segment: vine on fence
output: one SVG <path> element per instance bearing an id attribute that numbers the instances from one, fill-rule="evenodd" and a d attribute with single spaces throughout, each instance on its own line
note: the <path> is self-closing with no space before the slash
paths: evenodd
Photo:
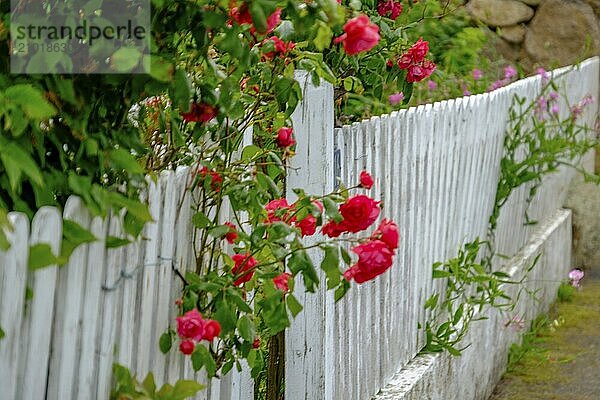
<path id="1" fill-rule="evenodd" d="M 529 183 L 529 188 L 524 223 L 531 224 L 537 222 L 530 219 L 527 211 L 545 177 L 555 172 L 561 167 L 570 167 L 581 173 L 586 180 L 600 184 L 600 176 L 588 172 L 579 165 L 580 159 L 599 145 L 598 131 L 579 123 L 579 119 L 586 106 L 593 102 L 592 96 L 586 96 L 574 105 L 569 104 L 567 96 L 562 94 L 567 110 L 561 110 L 558 84 L 542 68 L 538 72 L 543 85 L 540 93 L 531 103 L 516 95 L 509 112 L 509 125 L 504 142 L 504 154 L 501 160 L 500 173 L 493 209 L 489 219 L 487 240 L 483 242 L 478 238 L 460 248 L 457 257 L 444 262 L 436 262 L 433 266 L 433 279 L 442 279 L 445 287 L 442 293 L 435 293 L 425 302 L 425 309 L 431 313 L 423 328 L 426 334 L 426 341 L 423 351 L 430 352 L 448 351 L 451 355 L 460 355 L 463 348 L 459 348 L 472 322 L 486 318 L 485 309 L 490 307 L 505 311 L 514 310 L 523 289 L 533 296 L 535 294 L 520 286 L 516 298 L 510 297 L 505 289 L 509 285 L 521 285 L 537 262 L 537 257 L 518 280 L 514 280 L 495 265 L 495 257 L 499 256 L 494 247 L 495 233 L 500 212 L 514 190 Z"/>

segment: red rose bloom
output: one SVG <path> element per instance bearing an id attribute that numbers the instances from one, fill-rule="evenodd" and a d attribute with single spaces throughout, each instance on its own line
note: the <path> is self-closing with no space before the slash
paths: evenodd
<path id="1" fill-rule="evenodd" d="M 235 286 L 239 286 L 249 281 L 252 277 L 254 273 L 253 269 L 257 264 L 257 262 L 249 253 L 244 254 L 235 254 L 231 257 L 235 263 L 234 267 L 232 269 L 232 273 L 235 277 L 241 274 L 234 282 Z"/>
<path id="2" fill-rule="evenodd" d="M 418 82 L 430 76 L 436 68 L 436 65 L 432 62 L 428 60 L 425 60 L 419 64 L 414 64 L 409 66 L 407 74 L 407 82 L 411 83 L 414 82 Z"/>
<path id="3" fill-rule="evenodd" d="M 313 235 L 316 231 L 317 220 L 313 215 L 309 215 L 303 219 L 302 220 L 295 223 L 296 227 L 300 228 L 302 237 L 303 236 L 309 236 Z"/>
<path id="4" fill-rule="evenodd" d="M 286 294 L 289 290 L 289 288 L 288 281 L 291 276 L 291 274 L 285 272 L 272 279 L 277 289 L 282 291 Z"/>
<path id="5" fill-rule="evenodd" d="M 360 174 L 360 186 L 366 189 L 371 189 L 374 183 L 372 176 L 367 172 L 363 170 Z"/>
<path id="6" fill-rule="evenodd" d="M 204 103 L 192 103 L 190 111 L 184 113 L 180 113 L 184 121 L 189 122 L 207 122 L 217 116 L 218 110 L 217 108 L 211 105 Z"/>
<path id="7" fill-rule="evenodd" d="M 413 62 L 417 63 L 423 61 L 429 50 L 428 42 L 421 39 L 423 38 L 419 38 L 419 40 L 409 49 L 408 53 L 411 55 Z"/>
<path id="8" fill-rule="evenodd" d="M 256 349 L 260 347 L 260 338 L 256 337 L 258 338 L 255 338 L 252 344 L 252 346 L 255 350 Z"/>
<path id="9" fill-rule="evenodd" d="M 292 146 L 296 143 L 295 139 L 293 137 L 293 129 L 288 127 L 283 127 L 279 129 L 277 134 L 276 141 L 278 147 L 284 148 Z"/>
<path id="10" fill-rule="evenodd" d="M 364 195 L 358 195 L 348 199 L 346 202 L 339 207 L 339 211 L 344 218 L 343 223 L 347 231 L 354 233 L 367 229 L 375 221 L 379 215 L 380 211 L 378 203 L 369 197 Z"/>
<path id="11" fill-rule="evenodd" d="M 196 308 L 189 311 L 182 316 L 176 318 L 177 324 L 177 331 L 180 337 L 186 339 L 191 339 L 195 341 L 200 341 L 204 334 L 204 321 L 201 315 Z"/>
<path id="12" fill-rule="evenodd" d="M 206 320 L 205 323 L 203 339 L 208 341 L 212 341 L 214 338 L 219 336 L 221 332 L 221 328 L 219 323 L 215 320 Z"/>
<path id="13" fill-rule="evenodd" d="M 209 171 L 207 167 L 205 165 L 199 172 L 202 179 L 206 179 L 207 176 L 211 176 L 210 177 L 211 182 L 210 183 L 211 189 L 217 192 L 220 191 L 220 188 L 223 180 L 221 176 L 217 171 L 211 170 Z"/>
<path id="14" fill-rule="evenodd" d="M 343 43 L 344 49 L 348 55 L 353 55 L 361 52 L 368 51 L 377 45 L 380 39 L 379 30 L 378 26 L 370 22 L 369 17 L 364 14 L 351 19 L 343 27 L 345 33 L 338 38 L 334 39 L 334 43 Z"/>
<path id="15" fill-rule="evenodd" d="M 390 19 L 395 20 L 399 16 L 403 9 L 402 4 L 399 2 L 392 0 L 383 0 L 378 3 L 377 8 L 379 15 L 384 16 L 389 16 Z"/>
<path id="16" fill-rule="evenodd" d="M 180 343 L 180 344 L 179 348 L 182 353 L 186 355 L 188 355 L 192 354 L 195 348 L 195 345 L 193 341 L 189 340 L 185 340 Z"/>
<path id="17" fill-rule="evenodd" d="M 247 4 L 243 3 L 239 8 L 235 7 L 231 8 L 230 12 L 230 16 L 234 21 L 240 25 L 247 24 L 252 25 L 250 29 L 250 33 L 256 33 L 257 31 L 255 27 Z M 266 31 L 258 33 L 267 34 L 272 32 L 275 28 L 281 21 L 281 9 L 276 9 L 267 19 L 267 26 Z"/>
<path id="18" fill-rule="evenodd" d="M 280 24 L 281 20 L 281 14 L 282 10 L 278 8 L 267 18 L 267 30 L 264 32 L 260 32 L 263 33 L 269 33 L 271 32 Z"/>
<path id="19" fill-rule="evenodd" d="M 356 246 L 352 250 L 360 257 L 357 263 L 344 272 L 345 279 L 349 280 L 354 279 L 358 284 L 368 281 L 385 272 L 393 263 L 393 252 L 388 248 L 387 244 L 379 240 L 373 240 Z"/>
<path id="20" fill-rule="evenodd" d="M 282 215 L 282 211 L 276 212 L 279 210 L 284 210 L 287 212 L 282 216 L 286 221 L 288 218 L 288 213 L 291 208 L 285 198 L 277 199 L 271 201 L 264 207 L 267 212 L 267 220 L 264 222 L 272 223 L 278 221 L 283 221 L 278 215 Z"/>
<path id="21" fill-rule="evenodd" d="M 390 250 L 395 250 L 398 246 L 399 237 L 399 233 L 397 225 L 392 220 L 384 219 L 376 230 L 372 235 L 372 239 L 379 239 L 387 245 Z"/>
<path id="22" fill-rule="evenodd" d="M 338 237 L 343 233 L 347 232 L 347 228 L 343 221 L 339 224 L 333 221 L 330 221 L 322 227 L 322 233 L 328 236 L 333 238 Z"/>
<path id="23" fill-rule="evenodd" d="M 225 239 L 229 242 L 227 243 L 233 244 L 237 238 L 239 236 L 238 235 L 236 227 L 233 223 L 229 222 L 225 222 L 224 226 L 225 225 L 230 228 L 229 232 L 225 235 Z"/>

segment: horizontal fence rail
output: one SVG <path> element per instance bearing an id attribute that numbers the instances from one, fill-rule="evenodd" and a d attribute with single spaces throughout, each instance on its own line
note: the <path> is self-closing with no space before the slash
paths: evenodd
<path id="1" fill-rule="evenodd" d="M 364 168 L 376 178 L 371 194 L 383 202 L 382 216 L 399 222 L 401 240 L 394 266 L 376 280 L 356 286 L 338 303 L 321 287 L 316 294 L 297 293 L 305 307 L 286 334 L 286 400 L 362 400 L 371 398 L 417 355 L 425 341 L 416 326 L 425 322 L 424 302 L 440 285 L 431 278 L 431 264 L 452 257 L 463 243 L 486 236 L 489 216 L 493 207 L 511 101 L 515 95 L 533 100 L 541 90 L 540 76 L 528 78 L 490 93 L 450 100 L 403 110 L 337 129 L 333 125 L 333 89 L 328 85 L 314 87 L 305 73 L 296 74 L 304 90 L 304 99 L 292 117 L 298 144 L 287 187 L 301 186 L 315 194 L 327 193 L 339 184 L 354 186 Z M 185 189 L 189 173 L 187 167 L 162 173 L 156 182 L 149 182 L 147 196 L 154 222 L 146 225 L 141 240 L 118 249 L 106 249 L 105 238 L 123 233 L 119 217 L 93 218 L 76 196 L 69 199 L 62 214 L 56 208 L 42 207 L 31 222 L 21 213 L 8 214 L 15 230 L 7 233 L 13 247 L 0 254 L 0 325 L 7 334 L 0 342 L 0 399 L 108 399 L 114 362 L 126 365 L 141 379 L 151 370 L 159 384 L 185 378 L 209 384 L 195 399 L 210 400 L 252 400 L 254 385 L 246 369 L 208 382 L 204 373 L 194 373 L 189 360 L 175 350 L 165 356 L 158 351 L 158 338 L 176 318 L 175 302 L 183 288 L 173 269 L 183 271 L 194 262 L 191 198 Z M 100 240 L 78 247 L 65 267 L 52 266 L 33 272 L 27 270 L 29 245 L 47 242 L 55 253 L 59 253 L 63 217 L 87 228 Z M 499 253 L 511 256 L 520 251 L 536 227 L 522 225 L 529 186 L 514 191 L 502 212 L 495 240 Z M 597 58 L 584 62 L 578 69 L 559 69 L 553 73 L 572 104 L 589 94 L 598 95 L 599 62 Z M 563 169 L 546 179 L 528 209 L 533 219 L 542 220 L 556 213 L 562 204 L 574 171 Z M 597 114 L 597 102 L 581 116 L 582 123 L 593 124 Z M 34 294 L 29 300 L 25 298 L 26 287 Z"/>

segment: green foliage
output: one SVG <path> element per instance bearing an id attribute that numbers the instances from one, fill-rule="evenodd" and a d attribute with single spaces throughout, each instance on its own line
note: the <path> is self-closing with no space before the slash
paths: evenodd
<path id="1" fill-rule="evenodd" d="M 135 400 L 182 400 L 190 398 L 194 396 L 201 390 L 206 387 L 192 380 L 180 380 L 174 385 L 164 384 L 158 391 L 152 373 L 149 373 L 141 383 L 133 376 L 127 368 L 118 364 L 113 364 L 113 373 L 114 385 L 109 399 L 114 400 L 128 399 Z"/>
<path id="2" fill-rule="evenodd" d="M 557 297 L 558 301 L 563 302 L 571 302 L 576 292 L 576 288 L 571 285 L 570 283 L 566 282 L 561 282 L 557 292 Z"/>
<path id="3" fill-rule="evenodd" d="M 480 255 L 480 250 L 484 248 L 484 243 L 478 240 L 465 244 L 459 251 L 456 257 L 447 261 L 435 263 L 433 267 L 433 279 L 444 279 L 446 286 L 443 294 L 435 293 L 425 302 L 425 309 L 430 311 L 430 315 L 425 325 L 426 341 L 424 352 L 436 352 L 447 351 L 453 355 L 460 355 L 462 349 L 458 347 L 469 330 L 471 322 L 485 318 L 486 305 L 503 309 L 509 309 L 513 307 L 511 299 L 502 288 L 502 284 L 510 282 L 505 274 L 499 272 L 491 273 L 486 266 L 479 261 Z"/>
<path id="4" fill-rule="evenodd" d="M 530 329 L 521 335 L 521 342 L 511 344 L 508 355 L 507 372 L 512 372 L 525 356 L 536 350 L 537 352 L 537 347 L 542 340 L 543 342 L 543 333 L 550 325 L 550 318 L 546 315 L 541 315 L 532 321 Z"/>
<path id="5" fill-rule="evenodd" d="M 522 276 L 517 282 L 501 271 L 494 270 L 495 249 L 493 245 L 497 223 L 501 210 L 515 189 L 527 184 L 529 189 L 527 203 L 529 205 L 545 177 L 557 171 L 559 167 L 570 167 L 576 169 L 587 179 L 600 183 L 600 177 L 587 172 L 578 165 L 580 159 L 599 144 L 598 139 L 590 135 L 590 128 L 579 124 L 578 116 L 589 101 L 585 99 L 572 106 L 568 104 L 569 112 L 562 117 L 551 109 L 558 99 L 558 89 L 554 82 L 546 82 L 539 96 L 528 104 L 524 99 L 516 97 L 510 110 L 510 125 L 505 137 L 504 152 L 500 167 L 500 177 L 496 193 L 495 203 L 489 220 L 487 241 L 482 242 L 477 239 L 460 249 L 457 258 L 433 264 L 433 278 L 445 280 L 445 289 L 443 293 L 434 293 L 426 302 L 424 308 L 432 311 L 425 324 L 426 340 L 424 351 L 429 352 L 447 351 L 453 355 L 459 355 L 461 350 L 458 346 L 468 331 L 471 322 L 485 318 L 486 307 L 493 307 L 502 310 L 514 309 L 522 291 L 529 291 L 520 286 L 516 297 L 511 298 L 505 290 L 508 285 L 521 285 L 537 262 L 538 258 L 524 271 Z M 561 301 L 569 301 L 575 289 L 564 283 L 559 287 L 558 296 Z M 527 350 L 526 339 L 523 345 L 514 345 L 511 349 L 513 359 L 520 359 Z M 525 212 L 524 224 L 534 223 Z"/>

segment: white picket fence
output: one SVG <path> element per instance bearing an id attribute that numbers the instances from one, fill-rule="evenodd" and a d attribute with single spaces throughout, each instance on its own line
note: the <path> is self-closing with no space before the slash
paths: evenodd
<path id="1" fill-rule="evenodd" d="M 305 75 L 297 74 L 304 88 L 305 99 L 292 116 L 298 145 L 287 187 L 302 187 L 313 193 L 327 193 L 337 184 L 355 185 L 361 170 L 368 169 L 377 180 L 371 193 L 384 201 L 383 216 L 399 222 L 401 241 L 394 267 L 376 280 L 353 288 L 343 300 L 334 304 L 332 293 L 303 294 L 300 288 L 298 297 L 305 307 L 286 334 L 286 400 L 360 400 L 369 399 L 388 384 L 395 374 L 415 358 L 424 341 L 416 326 L 425 321 L 424 302 L 438 284 L 431 281 L 431 263 L 453 257 L 461 244 L 486 235 L 487 223 L 494 201 L 509 107 L 514 94 L 533 99 L 540 90 L 540 77 L 530 77 L 493 92 L 404 110 L 338 129 L 333 128 L 333 91 L 329 84 L 314 88 Z M 122 232 L 118 218 L 93 219 L 76 196 L 69 199 L 62 216 L 56 208 L 41 208 L 30 223 L 24 215 L 12 212 L 9 216 L 15 228 L 9 235 L 13 247 L 0 255 L 0 325 L 7 335 L 0 343 L 0 399 L 107 399 L 111 385 L 111 366 L 116 362 L 127 366 L 140 377 L 152 370 L 158 382 L 173 382 L 180 378 L 195 379 L 210 385 L 195 398 L 209 400 L 253 400 L 253 383 L 246 369 L 207 383 L 204 373 L 194 373 L 188 360 L 174 350 L 165 357 L 158 350 L 158 338 L 176 318 L 175 301 L 182 287 L 171 266 L 183 269 L 193 261 L 190 199 L 184 190 L 188 172 L 187 168 L 162 173 L 157 183 L 150 183 L 148 198 L 154 222 L 145 227 L 142 241 L 117 249 L 105 249 L 104 237 Z M 65 267 L 52 266 L 32 273 L 27 270 L 28 245 L 44 242 L 58 252 L 63 216 L 86 227 L 102 240 L 78 248 Z M 528 187 L 515 191 L 502 213 L 495 244 L 502 254 L 513 255 L 523 247 L 535 227 L 522 225 Z M 563 69 L 553 72 L 573 104 L 588 94 L 599 95 L 599 63 L 597 58 L 586 61 L 576 70 Z M 529 211 L 533 218 L 541 220 L 558 212 L 574 172 L 563 170 L 546 180 Z M 598 113 L 597 102 L 581 116 L 581 121 L 591 126 Z M 33 299 L 25 301 L 25 287 L 33 289 Z"/>

